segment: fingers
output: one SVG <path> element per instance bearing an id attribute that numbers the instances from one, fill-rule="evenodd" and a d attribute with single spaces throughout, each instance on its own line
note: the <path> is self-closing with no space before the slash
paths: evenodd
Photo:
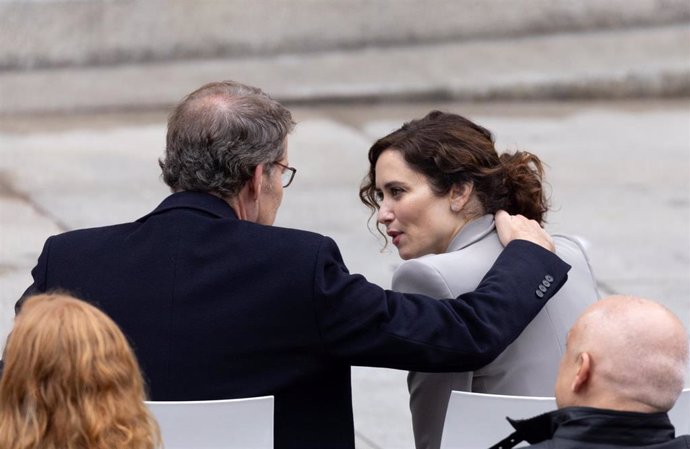
<path id="1" fill-rule="evenodd" d="M 521 215 L 511 215 L 500 209 L 495 216 L 496 227 L 499 239 L 505 247 L 510 241 L 519 239 L 526 240 L 539 245 L 553 252 L 555 248 L 552 238 L 535 220 L 531 220 Z"/>

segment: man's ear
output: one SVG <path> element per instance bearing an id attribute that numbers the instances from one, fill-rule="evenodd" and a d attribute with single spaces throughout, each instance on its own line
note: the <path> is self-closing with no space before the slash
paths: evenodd
<path id="1" fill-rule="evenodd" d="M 252 176 L 243 186 L 240 191 L 231 201 L 231 205 L 240 219 L 255 222 L 258 220 L 260 194 L 263 182 L 264 166 L 265 165 L 261 164 L 256 167 Z"/>
<path id="2" fill-rule="evenodd" d="M 473 191 L 473 183 L 470 181 L 462 184 L 455 184 L 451 187 L 450 194 L 450 207 L 453 212 L 458 212 L 462 210 L 469 200 Z"/>
<path id="3" fill-rule="evenodd" d="M 251 179 L 248 181 L 249 193 L 251 196 L 251 200 L 258 201 L 261 190 L 263 184 L 264 176 L 263 178 L 264 170 L 264 163 L 258 165 L 255 169 Z"/>
<path id="4" fill-rule="evenodd" d="M 576 375 L 572 383 L 571 387 L 572 391 L 576 393 L 580 392 L 584 388 L 585 388 L 589 380 L 591 373 L 592 366 L 592 362 L 590 354 L 586 352 L 582 352 L 578 357 L 578 362 L 577 360 L 578 367 Z"/>

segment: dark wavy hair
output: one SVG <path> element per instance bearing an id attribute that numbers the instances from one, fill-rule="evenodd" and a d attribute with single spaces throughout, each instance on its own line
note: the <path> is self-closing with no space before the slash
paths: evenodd
<path id="1" fill-rule="evenodd" d="M 379 206 L 376 194 L 376 164 L 381 154 L 388 149 L 399 151 L 411 168 L 423 174 L 434 192 L 440 196 L 447 194 L 453 186 L 471 182 L 485 213 L 494 213 L 501 209 L 513 214 L 521 214 L 542 224 L 548 209 L 548 202 L 543 189 L 543 164 L 536 155 L 523 151 L 518 151 L 512 154 L 504 153 L 499 156 L 494 147 L 494 139 L 490 131 L 460 115 L 438 111 L 432 111 L 424 117 L 406 123 L 399 129 L 376 141 L 369 150 L 368 157 L 370 165 L 368 174 L 363 180 L 359 194 L 361 201 L 375 213 Z"/>
<path id="2" fill-rule="evenodd" d="M 174 191 L 185 190 L 191 191 L 214 192 L 224 196 L 234 196 L 251 177 L 256 167 L 262 163 L 271 163 L 280 159 L 285 151 L 285 139 L 295 126 L 289 110 L 258 88 L 231 81 L 208 83 L 185 97 L 168 118 L 165 160 L 159 160 L 163 179 Z M 270 172 L 271 164 L 265 170 Z"/>

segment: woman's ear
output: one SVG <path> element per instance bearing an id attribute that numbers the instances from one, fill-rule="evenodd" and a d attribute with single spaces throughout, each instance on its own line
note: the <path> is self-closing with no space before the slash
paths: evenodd
<path id="1" fill-rule="evenodd" d="M 450 202 L 450 207 L 452 212 L 460 212 L 465 206 L 469 200 L 473 192 L 473 183 L 470 181 L 463 184 L 456 184 L 451 187 L 449 198 Z"/>

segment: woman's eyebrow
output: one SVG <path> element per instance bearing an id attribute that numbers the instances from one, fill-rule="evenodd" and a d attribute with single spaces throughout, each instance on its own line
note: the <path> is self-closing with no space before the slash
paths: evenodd
<path id="1" fill-rule="evenodd" d="M 393 180 L 393 181 L 386 182 L 383 186 L 384 189 L 390 188 L 394 186 L 400 186 L 404 184 L 402 181 Z"/>

